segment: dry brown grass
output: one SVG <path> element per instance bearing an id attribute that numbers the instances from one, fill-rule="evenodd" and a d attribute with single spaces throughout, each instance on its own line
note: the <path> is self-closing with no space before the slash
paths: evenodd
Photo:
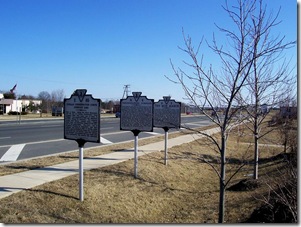
<path id="1" fill-rule="evenodd" d="M 126 161 L 121 163 L 85 172 L 84 181 L 84 202 L 79 202 L 78 197 L 78 174 L 14 194 L 1 200 L 0 215 L 0 222 L 5 223 L 217 223 L 218 218 L 219 184 L 218 178 L 210 166 L 202 161 L 205 154 L 207 159 L 214 166 L 218 168 L 218 155 L 211 146 L 206 146 L 203 139 L 169 149 L 169 155 L 168 166 L 164 165 L 164 152 L 156 152 L 139 157 L 138 168 L 138 178 L 134 179 L 133 168 L 133 160 Z M 243 222 L 260 203 L 253 198 L 258 194 L 264 193 L 266 189 L 263 183 L 262 186 L 253 191 L 244 191 L 238 192 L 226 191 L 226 204 L 225 223 L 236 223 Z M 229 162 L 227 166 L 227 179 L 231 176 L 244 160 L 252 159 L 252 148 L 247 144 L 238 142 L 235 137 L 229 139 L 227 157 Z M 271 173 L 276 169 L 281 168 L 281 163 L 269 161 L 259 166 L 259 177 L 262 182 L 266 180 L 265 173 Z M 267 158 L 280 153 L 282 148 L 262 147 L 260 151 L 260 155 Z M 231 185 L 245 178 L 252 170 L 252 165 L 246 165 L 233 179 Z M 132 147 L 134 143 L 126 143 L 113 147 L 116 149 Z M 98 148 L 87 155 L 99 154 Z M 150 141 L 140 139 L 139 146 Z M 105 147 L 101 152 L 107 152 L 113 148 Z M 163 140 L 162 136 L 151 140 Z"/>

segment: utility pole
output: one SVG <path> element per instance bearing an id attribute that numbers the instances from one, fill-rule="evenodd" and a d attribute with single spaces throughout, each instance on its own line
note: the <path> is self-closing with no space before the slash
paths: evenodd
<path id="1" fill-rule="evenodd" d="M 124 99 L 128 97 L 129 90 L 130 84 L 126 84 L 128 85 L 124 85 L 124 91 L 122 99 Z"/>

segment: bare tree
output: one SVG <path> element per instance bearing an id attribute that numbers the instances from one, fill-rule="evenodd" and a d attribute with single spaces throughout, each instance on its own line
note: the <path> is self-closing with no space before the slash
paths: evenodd
<path id="1" fill-rule="evenodd" d="M 63 102 L 65 97 L 64 90 L 62 89 L 58 89 L 51 92 L 51 97 L 52 105 L 63 106 Z"/>
<path id="2" fill-rule="evenodd" d="M 51 97 L 49 93 L 50 92 L 45 91 L 41 91 L 38 95 L 38 99 L 42 100 L 41 107 L 40 105 L 41 111 L 41 117 L 43 112 L 48 112 L 50 108 L 50 105 Z"/>
<path id="3" fill-rule="evenodd" d="M 191 38 L 183 33 L 185 48 L 178 47 L 188 55 L 189 61 L 183 61 L 186 68 L 175 67 L 171 60 L 171 65 L 177 80 L 166 77 L 170 80 L 181 85 L 191 103 L 198 107 L 202 113 L 218 126 L 219 130 L 219 136 L 215 137 L 205 133 L 205 135 L 215 146 L 220 156 L 220 167 L 219 171 L 212 165 L 220 180 L 219 219 L 220 223 L 224 222 L 225 196 L 225 190 L 233 175 L 226 179 L 226 167 L 227 141 L 233 127 L 241 122 L 241 118 L 237 116 L 241 107 L 241 95 L 247 84 L 250 76 L 254 74 L 254 64 L 256 65 L 262 56 L 272 56 L 277 53 L 277 45 L 276 41 L 270 40 L 266 36 L 265 29 L 258 32 L 254 32 L 254 28 L 255 18 L 261 18 L 259 7 L 260 8 L 261 3 L 256 0 L 237 0 L 237 5 L 230 6 L 226 3 L 223 8 L 233 23 L 232 28 L 224 28 L 216 25 L 220 33 L 225 36 L 226 42 L 222 45 L 218 44 L 214 34 L 211 42 L 206 42 L 209 49 L 215 53 L 220 61 L 220 65 L 215 66 L 211 63 L 207 68 L 203 63 L 204 56 L 199 54 L 200 53 L 203 40 L 194 48 Z M 265 48 L 254 48 L 255 43 L 262 38 L 266 38 L 266 42 L 270 42 L 274 46 L 265 46 Z M 207 111 L 209 108 L 212 112 L 212 115 Z M 235 173 L 239 171 L 243 165 L 241 165 Z"/>
<path id="4" fill-rule="evenodd" d="M 262 0 L 258 0 L 258 4 L 256 6 L 257 15 L 253 15 L 250 22 L 250 39 L 253 40 L 252 45 L 254 58 L 252 70 L 248 76 L 246 86 L 243 92 L 244 97 L 239 97 L 239 102 L 246 107 L 248 122 L 252 124 L 245 124 L 251 131 L 254 136 L 254 169 L 253 178 L 258 180 L 258 168 L 259 150 L 258 146 L 259 140 L 272 130 L 261 133 L 264 121 L 269 112 L 269 108 L 278 105 L 279 107 L 279 102 L 294 86 L 297 76 L 292 74 L 292 69 L 290 66 L 290 61 L 286 61 L 284 53 L 285 49 L 292 48 L 296 43 L 297 41 L 285 42 L 285 36 L 273 36 L 272 32 L 280 22 L 278 20 L 280 9 L 275 16 L 272 13 L 268 14 L 267 10 L 267 6 L 263 4 Z"/>

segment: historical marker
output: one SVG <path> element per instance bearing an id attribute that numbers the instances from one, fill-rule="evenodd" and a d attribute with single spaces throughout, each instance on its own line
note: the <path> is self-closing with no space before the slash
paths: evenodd
<path id="1" fill-rule="evenodd" d="M 170 96 L 163 96 L 163 100 L 159 100 L 159 101 L 154 103 L 154 127 L 160 127 L 164 129 L 165 133 L 165 165 L 167 165 L 167 159 L 168 139 L 168 132 L 170 128 L 175 128 L 179 129 L 180 128 L 181 118 L 181 103 L 170 99 Z"/>
<path id="2" fill-rule="evenodd" d="M 84 179 L 83 170 L 83 147 L 86 142 L 93 142 L 100 143 L 100 99 L 95 99 L 90 95 L 86 95 L 87 89 L 77 89 L 71 96 L 69 99 L 64 99 L 64 139 L 76 140 L 78 144 L 79 148 L 79 199 L 83 202 L 83 177 Z"/>
<path id="3" fill-rule="evenodd" d="M 138 163 L 138 136 L 141 131 L 148 131 L 153 132 L 153 105 L 154 101 L 153 99 L 149 99 L 145 96 L 141 96 L 142 92 L 132 92 L 133 96 L 129 96 L 125 99 L 120 99 L 120 129 L 123 130 L 132 131 L 135 137 L 134 144 L 135 148 L 134 153 L 134 175 L 137 179 Z"/>
<path id="4" fill-rule="evenodd" d="M 141 92 L 132 92 L 133 96 L 129 96 L 125 99 L 121 99 L 120 104 L 120 110 L 121 114 L 120 119 L 120 129 L 122 130 L 135 131 L 140 131 L 138 132 L 145 131 L 153 131 L 153 104 L 154 100 L 153 99 L 149 99 L 145 96 L 141 96 Z"/>
<path id="5" fill-rule="evenodd" d="M 170 96 L 165 96 L 164 95 L 163 100 L 159 100 L 159 101 L 154 103 L 154 127 L 169 128 L 180 128 L 181 118 L 181 103 L 170 99 Z"/>
<path id="6" fill-rule="evenodd" d="M 100 143 L 100 99 L 94 99 L 91 95 L 87 95 L 85 89 L 77 89 L 74 93 L 69 99 L 64 99 L 64 138 L 72 140 L 88 142 L 95 142 Z"/>

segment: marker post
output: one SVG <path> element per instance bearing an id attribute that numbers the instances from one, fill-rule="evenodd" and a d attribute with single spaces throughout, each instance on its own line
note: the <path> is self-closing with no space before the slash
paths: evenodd
<path id="1" fill-rule="evenodd" d="M 100 143 L 100 99 L 93 99 L 92 95 L 86 94 L 87 89 L 77 89 L 70 98 L 64 100 L 64 139 L 74 140 L 78 143 L 79 151 L 79 200 L 82 201 L 84 200 L 83 191 L 84 193 L 83 186 L 84 179 L 83 166 L 83 147 L 86 142 L 91 142 Z"/>
<path id="2" fill-rule="evenodd" d="M 159 101 L 154 103 L 154 127 L 156 127 L 163 128 L 165 133 L 165 141 L 164 152 L 165 150 L 164 164 L 167 165 L 168 155 L 167 157 L 168 151 L 168 132 L 170 128 L 174 128 L 178 129 L 180 128 L 181 120 L 181 103 L 170 99 L 170 96 L 163 96 L 163 100 L 159 100 Z"/>
<path id="3" fill-rule="evenodd" d="M 80 201 L 83 201 L 84 200 L 83 193 L 83 183 L 84 179 L 82 178 L 84 178 L 83 173 L 83 147 L 79 147 L 79 197 Z"/>
<path id="4" fill-rule="evenodd" d="M 165 135 L 165 153 L 164 164 L 167 165 L 167 161 L 168 157 L 167 158 L 168 154 L 167 156 L 168 152 L 168 134 L 169 128 L 167 127 L 162 128 L 164 129 Z"/>
<path id="5" fill-rule="evenodd" d="M 134 130 L 132 131 L 135 137 L 134 142 L 134 177 L 137 178 L 138 176 L 138 136 L 140 132 L 139 130 Z"/>
<path id="6" fill-rule="evenodd" d="M 79 200 L 82 201 L 84 200 L 84 197 L 83 192 L 84 192 L 83 188 L 84 176 L 83 171 L 84 173 L 83 168 L 83 150 L 84 144 L 87 142 L 84 140 L 81 139 L 77 140 L 77 141 L 79 148 Z"/>
<path id="7" fill-rule="evenodd" d="M 153 99 L 149 99 L 145 96 L 141 96 L 142 92 L 132 92 L 133 96 L 129 96 L 125 99 L 120 99 L 120 130 L 124 130 L 133 132 L 135 138 L 134 139 L 134 177 L 137 178 L 138 176 L 138 136 L 140 132 L 144 131 L 153 132 L 153 105 L 154 101 Z"/>

